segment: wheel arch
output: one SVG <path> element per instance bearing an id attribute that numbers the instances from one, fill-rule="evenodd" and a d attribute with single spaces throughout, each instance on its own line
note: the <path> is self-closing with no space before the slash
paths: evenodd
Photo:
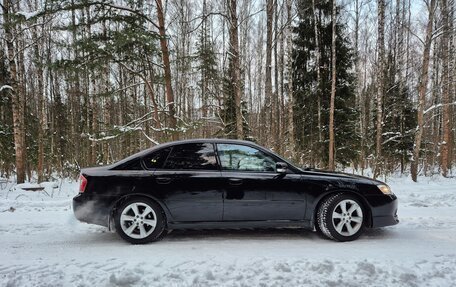
<path id="1" fill-rule="evenodd" d="M 313 210 L 310 220 L 312 225 L 312 228 L 315 228 L 316 220 L 318 211 L 322 203 L 328 198 L 336 194 L 341 193 L 349 194 L 357 198 L 362 203 L 363 207 L 363 212 L 365 212 L 367 216 L 365 223 L 366 228 L 367 227 L 371 227 L 372 225 L 372 213 L 370 204 L 367 201 L 362 195 L 357 192 L 353 190 L 347 189 L 335 189 L 323 194 L 314 201 Z"/>
<path id="2" fill-rule="evenodd" d="M 171 217 L 171 215 L 167 207 L 162 201 L 155 197 L 151 195 L 142 193 L 130 193 L 132 194 L 127 194 L 122 196 L 117 199 L 111 204 L 109 213 L 108 218 L 108 228 L 111 232 L 115 230 L 114 217 L 115 213 L 120 205 L 127 200 L 133 197 L 141 197 L 146 198 L 153 201 L 159 205 L 162 209 L 164 213 L 165 217 L 165 223 L 168 224 L 169 220 Z"/>

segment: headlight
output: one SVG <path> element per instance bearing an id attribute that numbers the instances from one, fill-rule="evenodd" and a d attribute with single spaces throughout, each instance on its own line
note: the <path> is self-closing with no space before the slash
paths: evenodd
<path id="1" fill-rule="evenodd" d="M 382 192 L 387 195 L 391 195 L 392 193 L 392 192 L 389 186 L 385 185 L 381 184 L 383 185 L 377 185 L 377 186 L 381 192 L 382 190 Z"/>

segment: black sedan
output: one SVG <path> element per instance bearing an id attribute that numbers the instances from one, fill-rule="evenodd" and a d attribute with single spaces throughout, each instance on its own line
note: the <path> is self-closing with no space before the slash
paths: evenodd
<path id="1" fill-rule="evenodd" d="M 299 227 L 316 230 L 328 238 L 338 241 L 349 241 L 358 238 L 365 228 L 398 224 L 397 209 L 397 198 L 386 184 L 369 178 L 339 173 L 300 169 L 268 150 L 251 142 L 220 139 L 202 139 L 166 143 L 133 155 L 112 165 L 81 170 L 79 194 L 73 199 L 73 209 L 77 219 L 84 222 L 106 226 L 111 230 L 115 229 L 122 238 L 132 243 L 139 244 L 160 240 L 170 229 L 182 229 Z"/>

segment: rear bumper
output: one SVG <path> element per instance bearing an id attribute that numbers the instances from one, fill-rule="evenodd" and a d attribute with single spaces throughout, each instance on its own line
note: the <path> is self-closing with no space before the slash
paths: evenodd
<path id="1" fill-rule="evenodd" d="M 108 227 L 109 208 L 103 201 L 95 199 L 94 197 L 85 195 L 83 192 L 73 198 L 73 211 L 75 216 L 79 221 Z"/>
<path id="2" fill-rule="evenodd" d="M 372 216 L 372 220 L 371 227 L 381 227 L 395 225 L 399 223 L 397 212 L 398 208 L 398 201 L 395 195 L 378 195 L 372 196 L 367 198 L 371 206 Z"/>

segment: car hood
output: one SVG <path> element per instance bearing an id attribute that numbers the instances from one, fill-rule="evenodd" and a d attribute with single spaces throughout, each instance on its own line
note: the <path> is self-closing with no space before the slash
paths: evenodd
<path id="1" fill-rule="evenodd" d="M 314 169 L 304 168 L 306 169 L 302 169 L 303 174 L 321 175 L 322 176 L 336 178 L 343 180 L 353 180 L 365 182 L 372 184 L 378 185 L 379 184 L 384 184 L 384 183 L 378 180 L 369 177 L 358 175 L 340 172 L 327 171 L 327 170 Z"/>

